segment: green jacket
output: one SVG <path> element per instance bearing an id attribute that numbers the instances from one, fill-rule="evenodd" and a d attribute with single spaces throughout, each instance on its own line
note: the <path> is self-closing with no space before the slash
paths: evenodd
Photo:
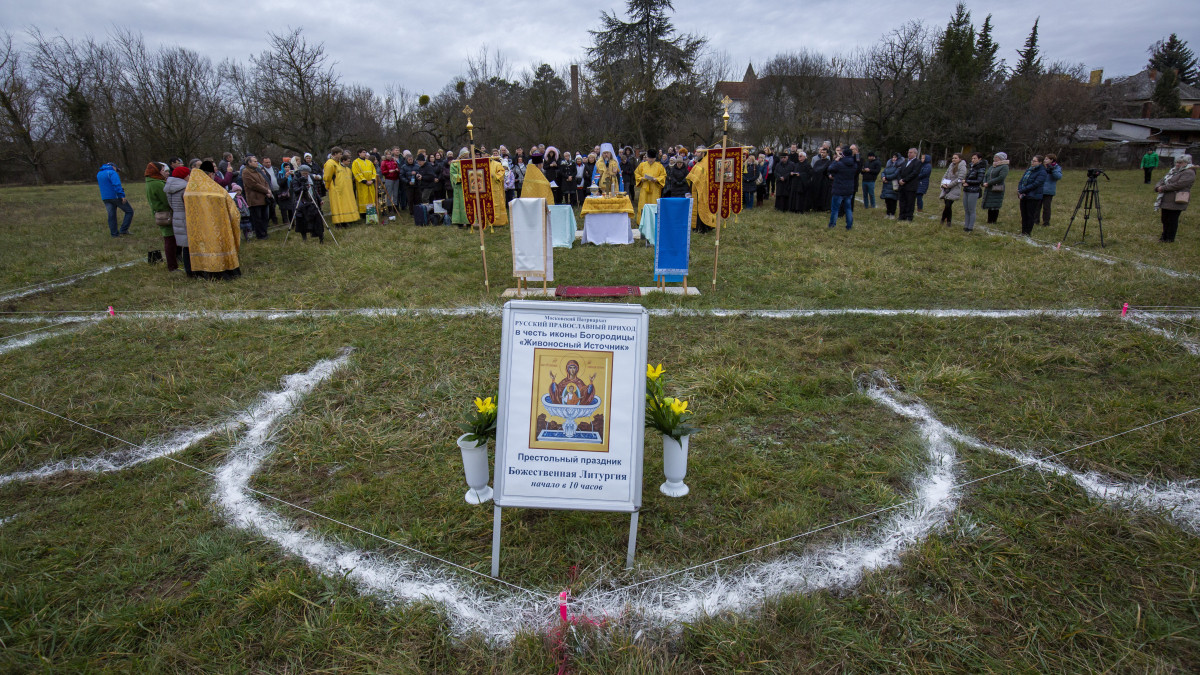
<path id="1" fill-rule="evenodd" d="M 994 165 L 988 168 L 985 174 L 984 182 L 988 184 L 988 187 L 983 189 L 982 203 L 981 207 L 984 209 L 1000 209 L 1003 203 L 1005 191 L 996 192 L 992 187 L 996 185 L 1004 185 L 1009 172 L 1009 166 L 1007 162 L 998 166 Z"/>
<path id="2" fill-rule="evenodd" d="M 161 179 L 150 178 L 146 178 L 145 182 L 146 194 L 148 202 L 152 212 L 167 212 L 171 211 L 164 189 L 165 181 Z"/>
<path id="3" fill-rule="evenodd" d="M 1141 168 L 1157 168 L 1159 164 L 1159 157 L 1157 152 L 1149 151 L 1142 157 L 1141 164 Z"/>

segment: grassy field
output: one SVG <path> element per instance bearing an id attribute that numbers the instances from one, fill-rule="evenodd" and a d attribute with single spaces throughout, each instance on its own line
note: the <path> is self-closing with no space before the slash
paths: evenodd
<path id="1" fill-rule="evenodd" d="M 665 629 L 630 619 L 554 637 L 555 604 L 507 645 L 458 630 L 455 615 L 434 602 L 393 604 L 362 593 L 349 579 L 322 575 L 263 536 L 233 526 L 214 501 L 214 478 L 162 459 L 110 474 L 70 472 L 39 480 L 0 482 L 0 670 L 356 672 L 667 672 L 1191 672 L 1200 661 L 1200 537 L 1166 514 L 1096 502 L 1068 478 L 1027 468 L 966 486 L 946 526 L 908 545 L 897 566 L 872 572 L 854 587 L 775 596 L 749 613 L 723 613 Z M 668 499 L 656 491 L 663 467 L 656 434 L 648 434 L 638 567 L 622 570 L 626 519 L 617 514 L 516 510 L 505 513 L 504 579 L 547 595 L 626 585 L 906 501 L 927 458 L 920 430 L 859 391 L 861 376 L 882 370 L 946 424 L 997 446 L 1046 456 L 1200 406 L 1197 355 L 1118 316 L 1119 305 L 1200 305 L 1200 256 L 1189 212 L 1174 247 L 1156 243 L 1159 227 L 1138 172 L 1125 172 L 1104 186 L 1106 249 L 1090 234 L 1081 249 L 1124 259 L 1112 265 L 1004 237 L 938 226 L 935 219 L 900 225 L 859 207 L 854 231 L 827 230 L 820 215 L 784 216 L 766 208 L 746 215 L 723 237 L 719 289 L 709 292 L 712 238 L 694 238 L 692 268 L 701 298 L 641 298 L 656 308 L 1087 308 L 1109 310 L 1098 316 L 1000 318 L 844 315 L 800 318 L 652 317 L 649 355 L 699 411 L 685 499 Z M 255 489 L 480 572 L 488 568 L 492 510 L 465 504 L 456 420 L 470 399 L 495 389 L 499 366 L 499 317 L 484 313 L 465 316 L 301 316 L 273 321 L 118 317 L 0 354 L 1 392 L 138 443 L 219 422 L 280 387 L 280 379 L 353 346 L 349 365 L 308 394 L 270 437 L 275 450 L 250 483 Z M 342 247 L 272 238 L 244 245 L 243 278 L 231 283 L 197 282 L 143 263 L 2 303 L 3 318 L 38 312 L 216 309 L 497 306 L 511 268 L 506 231 L 488 237 L 493 293 L 482 291 L 476 235 L 453 228 L 415 228 L 405 223 L 338 232 Z M 93 187 L 0 190 L 9 221 L 0 232 L 0 296 L 2 291 L 141 257 L 158 242 L 141 199 L 132 236 L 112 241 Z M 1184 483 L 1200 476 L 1200 414 L 1193 414 L 1060 456 L 1067 468 L 1134 484 Z M 121 449 L 118 442 L 7 400 L 0 402 L 0 475 Z M 652 249 L 636 246 L 556 250 L 560 283 L 648 284 Z M 274 504 L 271 509 L 298 531 L 449 574 L 468 592 L 497 590 L 487 583 L 301 511 Z M 878 530 L 884 518 L 875 516 L 725 563 L 721 570 L 836 546 Z M 1013 467 L 1013 460 L 956 442 L 959 483 Z M 219 432 L 176 456 L 210 473 L 225 465 L 235 434 Z M 1083 177 L 1074 171 L 1062 181 L 1056 224 L 1035 233 L 1045 243 L 1061 237 Z M 1172 315 L 1167 325 L 1189 340 L 1200 338 L 1197 321 Z M 1002 230 L 1019 231 L 1012 201 L 1000 219 Z M 0 338 L 27 331 L 39 324 L 5 323 Z M 1176 277 L 1131 262 L 1174 269 Z"/>

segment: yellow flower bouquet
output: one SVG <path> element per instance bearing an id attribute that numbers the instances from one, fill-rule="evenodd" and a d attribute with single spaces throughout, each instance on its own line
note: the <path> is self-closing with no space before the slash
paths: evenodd
<path id="1" fill-rule="evenodd" d="M 693 414 L 686 400 L 666 395 L 663 380 L 664 367 L 660 364 L 656 366 L 647 365 L 645 421 L 646 427 L 655 429 L 677 441 L 699 431 L 699 427 L 690 423 Z"/>
<path id="2" fill-rule="evenodd" d="M 474 400 L 474 410 L 464 414 L 465 423 L 460 423 L 460 426 L 467 434 L 463 440 L 481 445 L 485 444 L 488 440 L 496 438 L 498 408 L 497 404 L 498 396 L 482 399 L 477 396 Z"/>

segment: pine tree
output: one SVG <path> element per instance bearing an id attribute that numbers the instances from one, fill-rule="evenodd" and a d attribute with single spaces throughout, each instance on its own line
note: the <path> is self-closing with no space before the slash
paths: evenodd
<path id="1" fill-rule="evenodd" d="M 1038 46 L 1038 25 L 1040 21 L 1040 16 L 1035 22 L 1030 34 L 1025 42 L 1024 49 L 1017 50 L 1021 58 L 1016 67 L 1015 72 L 1016 77 L 1027 77 L 1042 74 L 1042 61 L 1039 55 L 1040 50 Z"/>
<path id="2" fill-rule="evenodd" d="M 975 49 L 975 64 L 977 76 L 981 78 L 987 78 L 997 69 L 996 57 L 999 47 L 992 37 L 991 13 L 986 18 L 978 34 Z"/>
<path id="3" fill-rule="evenodd" d="M 1200 72 L 1197 68 L 1197 59 L 1185 41 L 1179 39 L 1173 32 L 1166 41 L 1162 40 L 1156 42 L 1148 51 L 1152 54 L 1148 64 L 1151 69 L 1164 73 L 1173 69 L 1178 75 L 1179 80 L 1191 85 L 1196 85 L 1200 80 Z"/>
<path id="4" fill-rule="evenodd" d="M 961 83 L 965 84 L 974 79 L 975 69 L 974 40 L 974 28 L 970 20 L 970 13 L 961 0 L 956 6 L 955 14 L 951 18 L 947 26 L 938 39 L 935 55 L 948 69 L 951 74 Z"/>
<path id="5" fill-rule="evenodd" d="M 1152 97 L 1156 117 L 1187 117 L 1187 112 L 1182 106 L 1178 88 L 1179 78 L 1175 70 L 1170 69 L 1162 72 L 1157 81 Z"/>

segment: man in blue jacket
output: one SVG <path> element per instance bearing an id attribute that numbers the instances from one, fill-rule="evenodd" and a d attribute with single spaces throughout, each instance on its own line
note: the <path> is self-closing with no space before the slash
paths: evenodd
<path id="1" fill-rule="evenodd" d="M 854 199 L 858 169 L 858 163 L 852 153 L 851 148 L 844 146 L 835 150 L 834 159 L 827 168 L 827 172 L 832 178 L 832 195 L 829 228 L 834 228 L 836 224 L 840 213 L 845 213 L 846 229 L 851 230 L 853 223 L 853 210 L 851 206 Z"/>
<path id="2" fill-rule="evenodd" d="M 100 169 L 97 176 L 101 197 L 106 207 L 110 232 L 111 236 L 115 238 L 121 235 L 130 235 L 129 230 L 133 217 L 133 208 L 128 202 L 120 179 L 114 164 L 106 163 Z M 124 212 L 123 221 L 118 231 L 116 215 L 117 208 Z"/>

